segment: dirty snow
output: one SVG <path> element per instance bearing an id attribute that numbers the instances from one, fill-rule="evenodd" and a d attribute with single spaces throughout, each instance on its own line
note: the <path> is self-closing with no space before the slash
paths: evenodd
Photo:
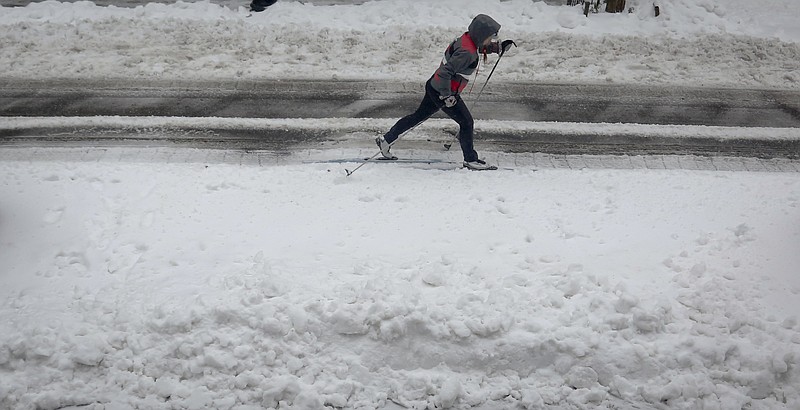
<path id="1" fill-rule="evenodd" d="M 393 79 L 401 81 L 425 81 L 437 66 L 443 47 L 464 30 L 470 19 L 479 13 L 488 13 L 502 24 L 501 37 L 515 39 L 520 46 L 509 53 L 494 81 L 669 84 L 800 89 L 800 25 L 796 24 L 795 2 L 791 0 L 747 1 L 678 0 L 660 2 L 661 16 L 655 17 L 651 0 L 628 1 L 633 13 L 583 15 L 580 7 L 554 6 L 528 0 L 453 0 L 426 2 L 412 0 L 380 1 L 354 5 L 325 6 L 283 1 L 249 18 L 244 4 L 236 9 L 208 2 L 164 4 L 150 3 L 133 8 L 97 6 L 90 2 L 60 3 L 51 0 L 17 8 L 0 7 L 0 70 L 5 78 L 34 79 L 71 78 L 149 78 L 185 80 L 305 78 L 324 79 Z"/>

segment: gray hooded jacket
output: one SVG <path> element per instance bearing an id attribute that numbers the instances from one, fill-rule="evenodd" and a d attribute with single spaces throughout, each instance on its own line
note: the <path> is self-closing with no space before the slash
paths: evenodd
<path id="1" fill-rule="evenodd" d="M 430 81 L 433 88 L 443 97 L 457 94 L 465 88 L 468 82 L 468 77 L 473 74 L 478 65 L 479 57 L 479 49 L 485 40 L 495 35 L 501 28 L 500 24 L 487 15 L 481 14 L 474 18 L 469 26 L 468 31 L 451 43 L 446 50 L 440 66 L 433 75 Z"/>

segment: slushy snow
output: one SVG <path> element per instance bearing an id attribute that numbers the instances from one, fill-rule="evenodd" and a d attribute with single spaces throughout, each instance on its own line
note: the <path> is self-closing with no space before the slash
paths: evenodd
<path id="1" fill-rule="evenodd" d="M 153 161 L 125 148 L 74 148 L 106 151 L 111 161 L 43 160 L 48 149 L 3 146 L 0 179 L 0 409 L 433 409 L 797 409 L 800 405 L 800 248 L 800 176 L 796 173 L 665 170 L 535 169 L 526 165 L 485 174 L 422 164 L 372 164 L 345 178 L 342 163 L 225 164 L 175 160 Z M 629 1 L 634 13 L 581 15 L 578 8 L 520 0 L 400 0 L 325 7 L 284 1 L 257 15 L 207 2 L 145 5 L 127 8 L 47 1 L 20 8 L 0 7 L 0 68 L 3 80 L 127 78 L 192 80 L 287 78 L 426 80 L 437 65 L 443 48 L 478 13 L 489 13 L 503 24 L 502 36 L 519 42 L 491 81 L 601 82 L 797 88 L 800 83 L 800 38 L 792 0 L 661 1 L 662 17 L 651 16 L 651 2 Z M 1 128 L 149 124 L 157 127 L 214 124 L 225 127 L 330 127 L 335 120 L 182 119 L 150 118 L 6 118 Z M 698 136 L 717 138 L 755 132 L 764 138 L 796 138 L 796 130 L 709 128 L 691 128 Z M 682 127 L 595 124 L 596 132 L 683 133 Z M 367 121 L 387 126 L 379 120 L 350 119 L 337 125 L 347 132 Z M 565 133 L 588 125 L 536 124 Z M 531 124 L 484 122 L 480 127 L 525 127 Z M 422 131 L 446 126 L 433 120 Z"/>

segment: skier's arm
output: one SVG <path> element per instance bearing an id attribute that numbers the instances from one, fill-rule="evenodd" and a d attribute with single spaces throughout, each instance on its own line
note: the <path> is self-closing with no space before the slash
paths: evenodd
<path id="1" fill-rule="evenodd" d="M 499 44 L 500 43 L 492 41 L 494 42 L 490 42 L 487 46 L 482 48 L 481 53 L 484 54 L 499 54 L 501 49 Z"/>
<path id="2" fill-rule="evenodd" d="M 481 50 L 483 54 L 500 54 L 505 52 L 513 46 L 517 46 L 513 40 L 505 40 L 501 43 L 497 42 L 492 42 Z"/>
<path id="3" fill-rule="evenodd" d="M 459 77 L 455 78 L 457 73 L 467 72 L 471 65 L 475 63 L 475 56 L 468 51 L 463 49 L 457 49 L 451 56 L 437 71 L 431 84 L 441 97 L 445 97 L 458 93 L 454 91 L 451 83 L 453 80 L 466 82 L 466 80 Z"/>

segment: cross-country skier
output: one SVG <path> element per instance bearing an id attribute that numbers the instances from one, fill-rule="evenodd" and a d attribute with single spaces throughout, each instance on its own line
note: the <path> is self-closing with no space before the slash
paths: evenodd
<path id="1" fill-rule="evenodd" d="M 464 167 L 474 170 L 496 169 L 479 158 L 473 146 L 473 117 L 459 94 L 467 85 L 469 76 L 478 68 L 479 54 L 499 53 L 505 49 L 510 48 L 513 41 L 507 40 L 499 44 L 496 40 L 501 25 L 487 15 L 481 14 L 473 19 L 465 33 L 455 40 L 447 47 L 440 65 L 433 75 L 426 83 L 426 94 L 416 112 L 402 118 L 382 137 L 375 138 L 384 158 L 391 159 L 395 158 L 390 151 L 391 145 L 401 134 L 427 119 L 441 109 L 460 126 L 458 137 L 463 153 Z"/>

